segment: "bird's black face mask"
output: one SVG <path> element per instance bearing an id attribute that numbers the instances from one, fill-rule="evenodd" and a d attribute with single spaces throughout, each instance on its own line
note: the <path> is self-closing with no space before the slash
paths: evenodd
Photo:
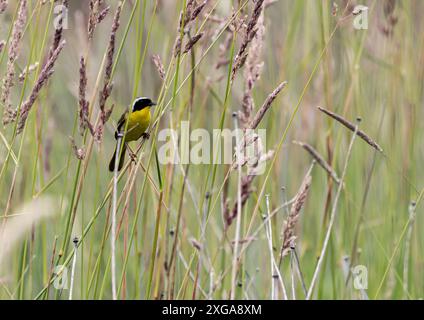
<path id="1" fill-rule="evenodd" d="M 155 101 L 154 103 L 150 98 L 140 97 L 142 98 L 138 98 L 134 101 L 132 111 L 139 111 L 147 107 L 150 107 L 156 105 Z"/>

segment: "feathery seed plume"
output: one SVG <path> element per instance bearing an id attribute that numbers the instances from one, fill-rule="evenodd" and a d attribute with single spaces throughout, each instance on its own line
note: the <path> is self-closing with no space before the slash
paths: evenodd
<path id="1" fill-rule="evenodd" d="M 174 45 L 173 50 L 173 56 L 176 57 L 181 53 L 181 49 L 184 36 L 188 32 L 190 28 L 189 26 L 190 22 L 194 21 L 199 16 L 203 9 L 207 5 L 208 0 L 206 0 L 200 4 L 196 6 L 196 0 L 187 0 L 185 8 L 180 12 L 178 32 Z M 202 37 L 203 33 L 201 33 L 189 40 L 185 47 L 184 52 L 186 54 L 201 37 Z"/>
<path id="2" fill-rule="evenodd" d="M 87 83 L 86 66 L 85 60 L 82 56 L 80 59 L 80 64 L 79 73 L 80 77 L 79 84 L 79 108 L 78 112 L 79 116 L 79 122 L 80 134 L 83 135 L 86 128 L 88 128 L 91 134 L 94 134 L 94 129 L 90 122 L 89 117 L 89 104 L 86 98 Z"/>
<path id="3" fill-rule="evenodd" d="M 353 132 L 355 132 L 356 125 L 343 118 L 343 117 L 322 107 L 318 107 L 319 110 L 337 121 Z M 358 129 L 357 134 L 357 135 L 372 147 L 377 150 L 381 152 L 383 152 L 382 148 L 370 137 L 364 132 Z"/>
<path id="4" fill-rule="evenodd" d="M 116 40 L 116 34 L 118 29 L 120 25 L 120 16 L 122 8 L 123 3 L 124 2 L 120 1 L 117 7 L 114 17 L 111 30 L 107 52 L 105 69 L 104 76 L 104 84 L 103 88 L 100 93 L 99 98 L 100 118 L 100 122 L 97 126 L 95 132 L 94 137 L 97 142 L 101 141 L 103 134 L 104 125 L 109 119 L 113 109 L 113 106 L 107 110 L 105 108 L 106 102 L 110 95 L 113 87 L 113 83 L 111 81 Z"/>
<path id="5" fill-rule="evenodd" d="M 41 71 L 29 97 L 27 99 L 23 104 L 21 108 L 19 121 L 17 129 L 17 134 L 21 133 L 24 127 L 29 113 L 41 90 L 47 81 L 54 72 L 53 67 L 56 61 L 66 42 L 67 41 L 63 40 L 56 49 Z"/>
<path id="6" fill-rule="evenodd" d="M 28 67 L 28 70 L 26 69 L 21 72 L 18 78 L 19 82 L 22 83 L 28 75 L 32 73 L 32 72 L 38 68 L 39 64 L 40 63 L 36 62 Z"/>
<path id="7" fill-rule="evenodd" d="M 300 215 L 300 212 L 305 202 L 311 183 L 312 178 L 309 172 L 304 179 L 300 188 L 297 194 L 294 202 L 284 227 L 282 236 L 283 238 L 283 242 L 281 252 L 281 256 L 286 256 L 289 252 L 291 247 L 294 246 L 294 242 L 296 238 L 295 233 L 295 228 Z"/>
<path id="8" fill-rule="evenodd" d="M 70 141 L 72 149 L 74 153 L 78 160 L 83 160 L 85 157 L 85 152 L 84 148 L 78 148 L 73 137 L 69 136 Z"/>
<path id="9" fill-rule="evenodd" d="M 161 79 L 164 80 L 165 78 L 165 72 L 163 64 L 159 55 L 157 54 L 153 54 L 152 56 L 152 60 L 156 68 Z"/>
<path id="10" fill-rule="evenodd" d="M 55 31 L 53 43 L 49 50 L 49 55 L 48 53 L 47 60 L 48 58 L 49 60 L 53 53 L 59 45 L 62 39 L 63 33 L 63 18 L 64 14 L 62 6 L 62 10 L 59 14 L 59 17 L 58 24 L 55 29 Z M 68 10 L 68 1 L 64 0 L 65 1 L 62 1 L 63 6 L 67 9 L 64 10 Z"/>
<path id="11" fill-rule="evenodd" d="M 325 160 L 323 156 L 318 153 L 312 146 L 306 143 L 297 141 L 292 142 L 300 146 L 308 152 L 324 170 L 331 176 L 334 181 L 338 184 L 340 181 L 336 173 L 329 163 Z"/>
<path id="12" fill-rule="evenodd" d="M 281 91 L 287 84 L 287 81 L 285 81 L 281 83 L 277 87 L 266 99 L 261 107 L 258 111 L 255 116 L 251 122 L 249 127 L 253 129 L 256 129 L 258 125 L 263 118 L 268 109 L 270 108 L 273 102 Z"/>
<path id="13" fill-rule="evenodd" d="M 101 10 L 100 8 L 104 2 L 104 0 L 90 0 L 89 7 L 89 8 L 88 31 L 87 29 L 88 37 L 89 42 L 93 37 L 94 32 L 98 24 L 100 24 L 104 19 L 107 15 L 110 10 L 110 6 L 108 6 Z"/>
<path id="14" fill-rule="evenodd" d="M 183 53 L 186 53 L 191 50 L 194 45 L 200 40 L 204 33 L 202 32 L 196 35 L 192 38 L 190 38 L 186 45 L 184 50 Z"/>
<path id="15" fill-rule="evenodd" d="M 17 18 L 14 23 L 11 38 L 11 42 L 9 47 L 7 69 L 6 74 L 3 80 L 2 90 L 2 94 L 0 100 L 1 103 L 4 107 L 3 120 L 3 124 L 5 125 L 15 120 L 17 115 L 16 112 L 12 106 L 10 100 L 10 91 L 14 84 L 15 69 L 14 68 L 15 62 L 18 57 L 20 45 L 24 27 L 27 19 L 27 0 L 21 0 Z"/>
<path id="16" fill-rule="evenodd" d="M 234 60 L 234 63 L 232 71 L 231 79 L 233 80 L 237 71 L 243 66 L 246 60 L 247 56 L 247 48 L 253 39 L 257 31 L 256 25 L 261 14 L 263 9 L 264 0 L 256 0 L 252 15 L 248 22 L 244 38 L 237 54 Z"/>
<path id="17" fill-rule="evenodd" d="M 263 11 L 258 20 L 257 27 L 257 31 L 252 41 L 252 45 L 250 46 L 246 60 L 246 68 L 244 73 L 245 83 L 245 90 L 242 101 L 242 111 L 239 113 L 241 122 L 243 127 L 246 128 L 252 119 L 252 114 L 254 107 L 253 95 L 252 93 L 255 83 L 259 78 L 264 64 L 261 60 L 261 56 L 265 30 L 264 21 L 264 16 Z"/>
<path id="18" fill-rule="evenodd" d="M 4 12 L 6 10 L 8 2 L 8 0 L 0 0 L 0 14 Z"/>

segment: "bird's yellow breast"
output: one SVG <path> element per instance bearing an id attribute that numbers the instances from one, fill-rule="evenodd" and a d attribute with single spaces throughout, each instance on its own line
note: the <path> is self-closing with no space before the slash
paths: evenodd
<path id="1" fill-rule="evenodd" d="M 138 140 L 141 136 L 147 129 L 150 123 L 151 116 L 149 106 L 138 111 L 131 112 L 129 116 L 128 123 L 127 132 L 125 136 L 125 140 L 126 142 Z"/>

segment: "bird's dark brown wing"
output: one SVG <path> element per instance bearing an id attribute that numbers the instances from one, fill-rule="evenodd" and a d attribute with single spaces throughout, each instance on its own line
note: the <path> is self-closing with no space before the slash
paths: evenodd
<path id="1" fill-rule="evenodd" d="M 118 137 L 118 133 L 122 131 L 120 130 L 123 130 L 126 122 L 126 117 L 128 113 L 128 111 L 127 111 L 123 113 L 118 121 L 117 126 L 117 130 L 115 132 L 115 139 L 119 138 Z"/>

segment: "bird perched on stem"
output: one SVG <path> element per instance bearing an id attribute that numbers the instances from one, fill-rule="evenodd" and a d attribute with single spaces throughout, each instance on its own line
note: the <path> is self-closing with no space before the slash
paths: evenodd
<path id="1" fill-rule="evenodd" d="M 119 160 L 117 164 L 117 172 L 122 169 L 124 162 L 127 143 L 131 141 L 135 141 L 143 137 L 148 138 L 147 130 L 150 124 L 151 118 L 150 108 L 157 104 L 149 98 L 145 97 L 141 97 L 136 99 L 133 103 L 131 110 L 123 113 L 118 122 L 115 134 L 115 138 L 117 141 L 115 151 L 109 163 L 109 171 L 113 172 L 115 168 L 115 159 L 117 155 L 117 152 L 120 153 Z"/>

